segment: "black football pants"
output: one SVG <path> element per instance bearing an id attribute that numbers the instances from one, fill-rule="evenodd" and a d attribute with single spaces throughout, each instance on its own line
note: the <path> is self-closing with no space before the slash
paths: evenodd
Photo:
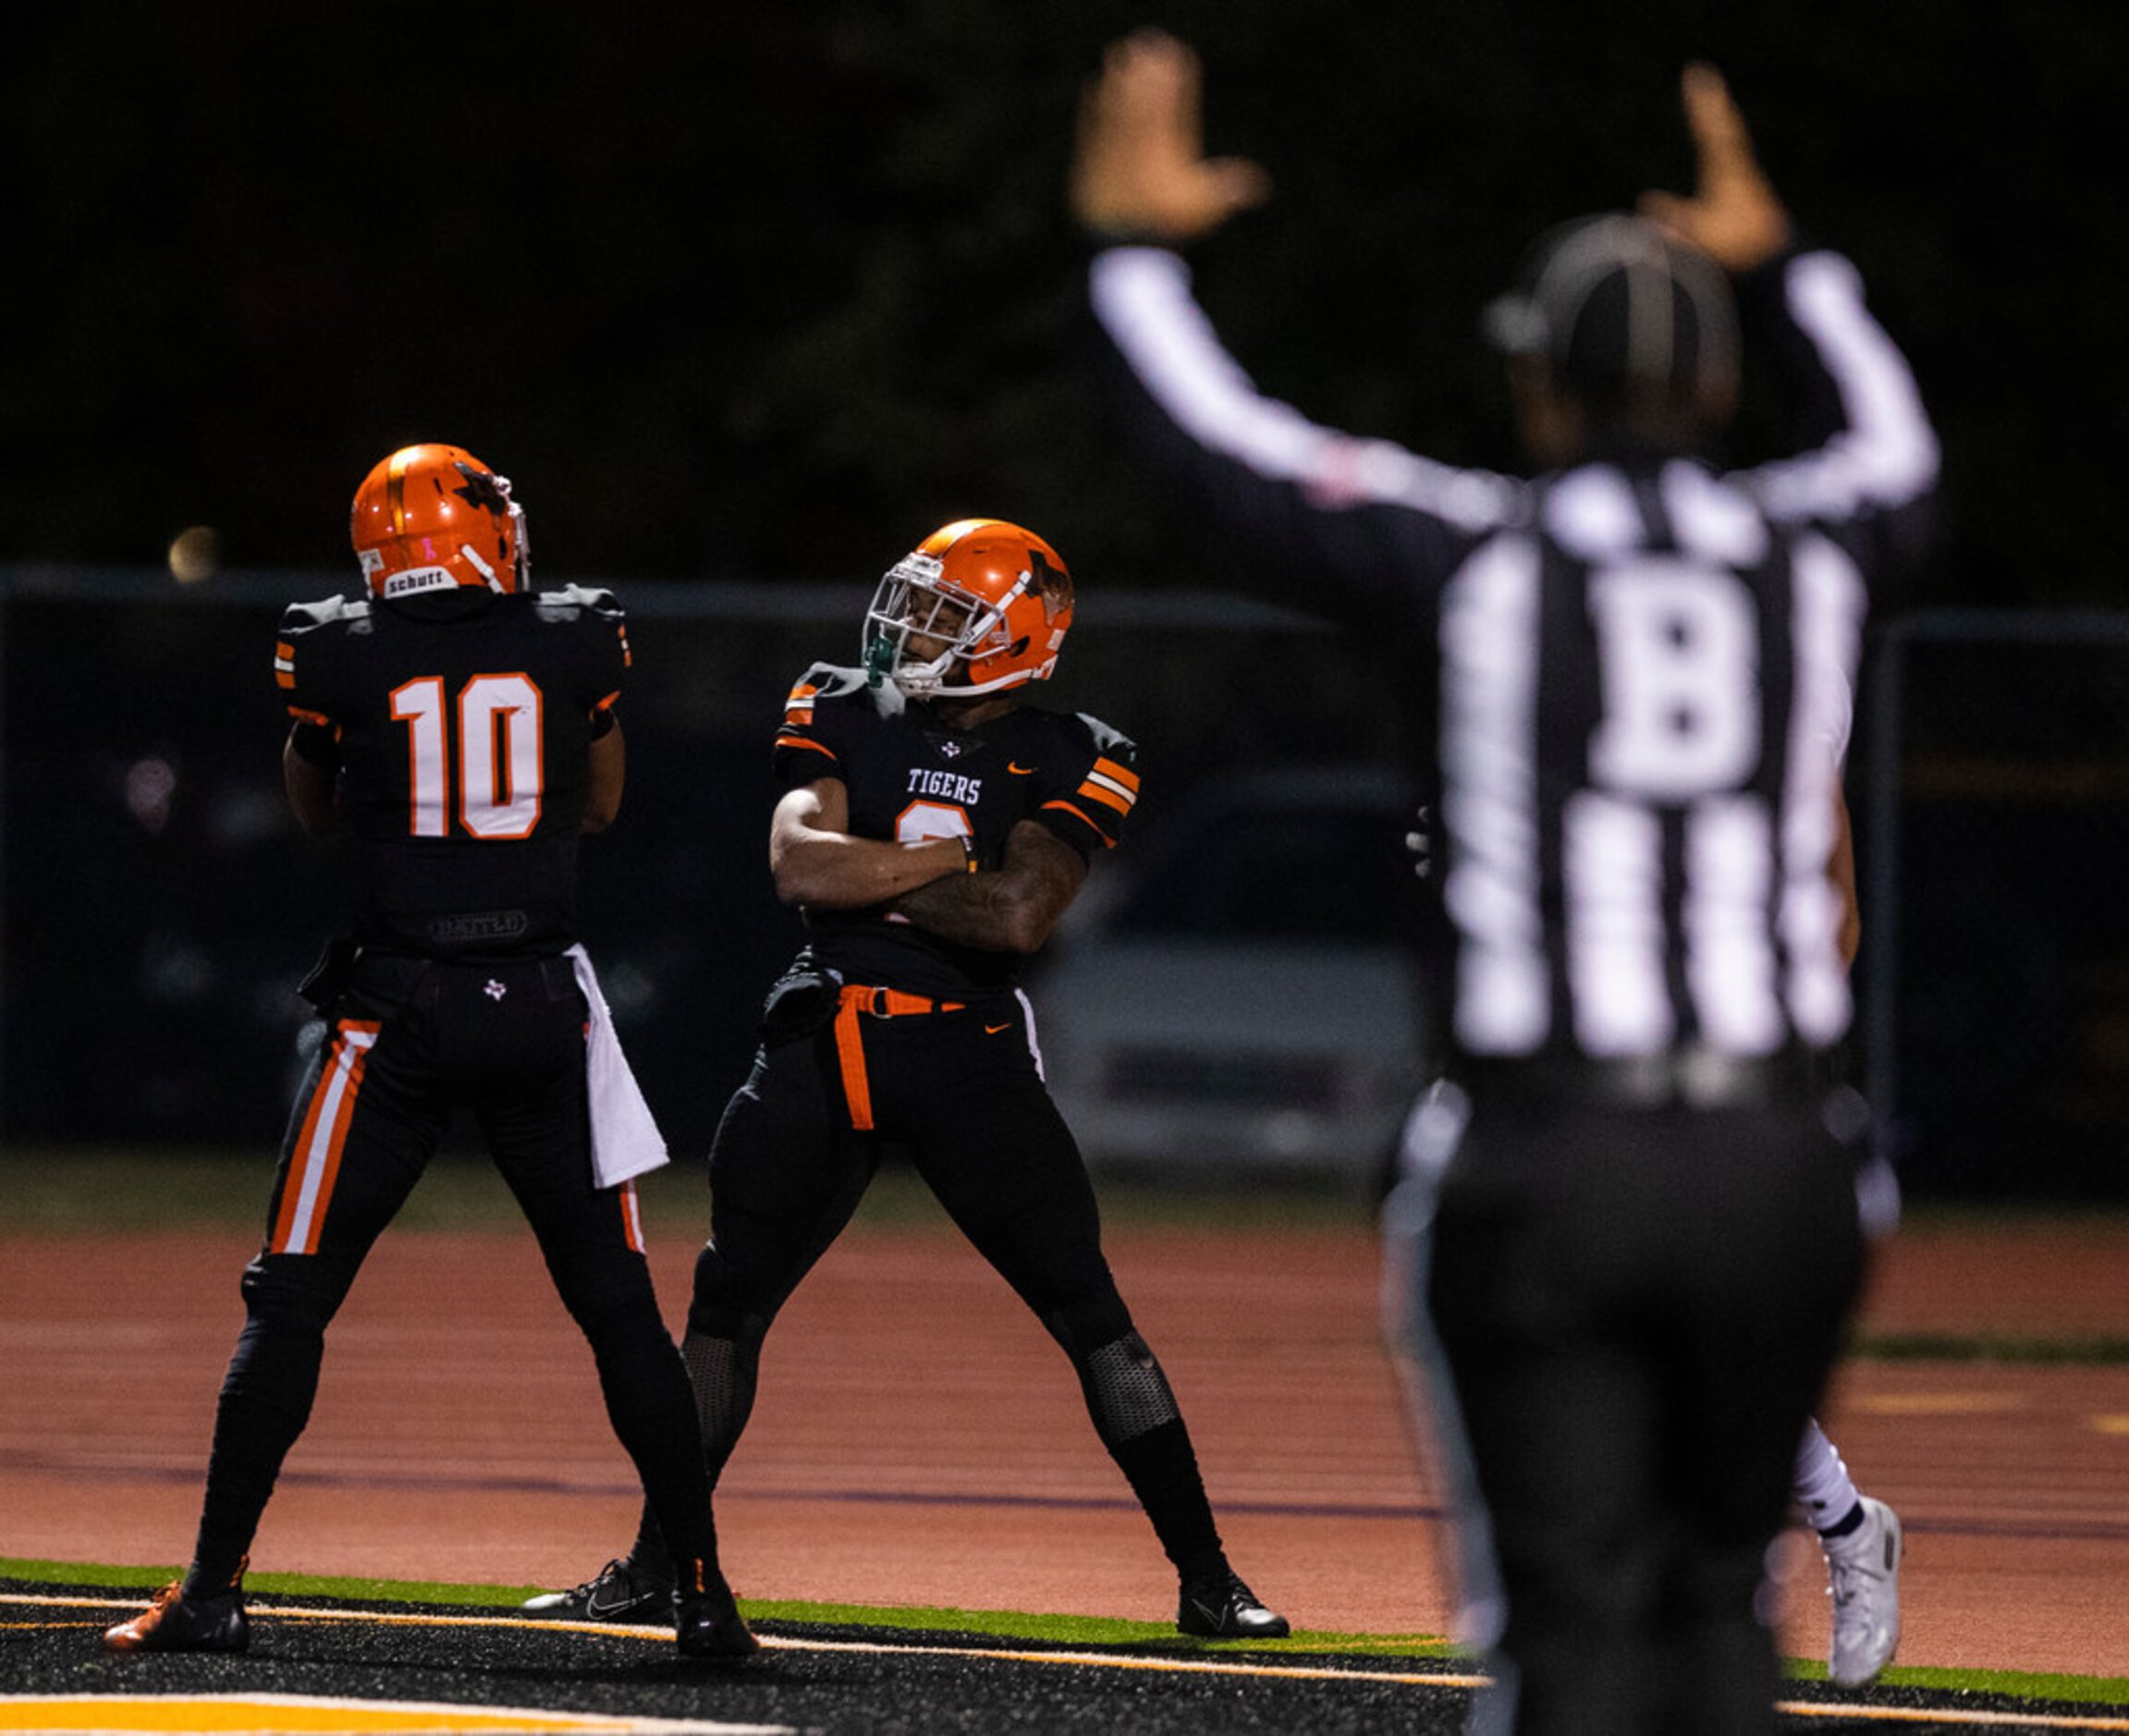
<path id="1" fill-rule="evenodd" d="M 715 1559 L 692 1405 L 683 1366 L 661 1319 L 642 1247 L 632 1184 L 596 1192 L 591 1177 L 584 1054 L 585 1007 L 566 959 L 503 965 L 444 965 L 422 960 L 367 958 L 334 1009 L 327 1040 L 299 1093 L 273 1190 L 265 1244 L 242 1277 L 248 1317 L 221 1393 L 194 1574 L 203 1585 L 226 1584 L 249 1547 L 285 1457 L 307 1422 L 318 1382 L 324 1334 L 376 1238 L 408 1197 L 460 1106 L 471 1111 L 535 1235 L 561 1298 L 592 1345 L 611 1422 L 683 1554 Z M 436 1297 L 439 1333 L 449 1331 L 449 1296 Z"/>
<path id="2" fill-rule="evenodd" d="M 845 1017 L 838 1028 L 765 1045 L 724 1114 L 711 1152 L 712 1237 L 698 1261 L 685 1350 L 702 1409 L 702 1433 L 713 1485 L 745 1425 L 752 1403 L 761 1343 L 778 1309 L 849 1221 L 891 1140 L 908 1157 L 961 1231 L 1035 1314 L 1071 1360 L 1096 1430 L 1147 1512 L 1165 1550 L 1185 1578 L 1225 1565 L 1188 1432 L 1157 1361 L 1136 1332 L 1102 1253 L 1097 1204 L 1079 1150 L 1040 1077 L 1022 1002 L 997 996 L 953 1012 Z"/>
<path id="3" fill-rule="evenodd" d="M 1779 1661 L 1760 1595 L 1768 1550 L 1786 1519 L 1795 1445 L 1828 1378 L 1864 1262 L 1849 1149 L 1826 1131 L 1816 1106 L 1724 1110 L 1575 1108 L 1482 1098 L 1441 1185 L 1433 1230 L 1427 1301 L 1451 1374 L 1505 1593 L 1501 1693 L 1518 1732 L 1771 1731 Z"/>

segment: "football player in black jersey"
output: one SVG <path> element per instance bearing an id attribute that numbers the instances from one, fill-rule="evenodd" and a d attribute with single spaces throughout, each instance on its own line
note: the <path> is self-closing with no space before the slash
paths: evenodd
<path id="1" fill-rule="evenodd" d="M 771 820 L 770 854 L 778 897 L 803 909 L 811 941 L 771 992 L 753 1071 L 728 1105 L 709 1158 L 713 1236 L 699 1258 L 685 1347 L 713 1487 L 751 1413 L 761 1346 L 777 1311 L 852 1215 L 889 1141 L 903 1148 L 956 1224 L 1035 1314 L 1073 1363 L 1096 1431 L 1144 1507 L 1181 1581 L 1178 1627 L 1205 1638 L 1274 1638 L 1289 1631 L 1228 1565 L 1182 1417 L 1158 1363 L 1134 1328 L 1102 1253 L 1096 1204 L 1080 1153 L 1045 1086 L 1030 1003 L 1015 984 L 1025 956 L 1040 948 L 1083 884 L 1091 858 L 1115 845 L 1139 791 L 1133 743 L 1098 721 L 1022 703 L 1028 685 L 1049 676 L 1073 617 L 1073 583 L 1054 548 L 1011 523 L 971 519 L 942 527 L 885 575 L 867 615 L 861 666 L 814 666 L 789 692 L 774 753 L 784 794 Z M 632 1551 L 582 1586 L 532 1601 L 557 1614 L 623 1616 L 666 1596 L 671 1570 L 655 1515 L 648 1512 Z"/>
<path id="2" fill-rule="evenodd" d="M 354 498 L 352 534 L 368 594 L 289 607 L 276 646 L 275 677 L 294 722 L 283 755 L 288 797 L 306 830 L 351 834 L 362 880 L 352 943 L 336 943 L 306 986 L 329 1033 L 299 1094 L 274 1186 L 265 1242 L 242 1277 L 248 1317 L 221 1392 L 198 1541 L 187 1576 L 104 1638 L 116 1651 L 244 1651 L 250 1640 L 241 1586 L 247 1553 L 284 1459 L 306 1423 L 318 1380 L 324 1332 L 374 1240 L 398 1212 L 459 1107 L 474 1117 L 535 1234 L 561 1297 L 592 1345 L 610 1417 L 675 1547 L 679 1645 L 693 1657 L 733 1659 L 758 1649 L 720 1575 L 686 1371 L 662 1322 L 643 1253 L 632 1176 L 665 1161 L 664 1147 L 626 1070 L 574 925 L 577 839 L 615 818 L 623 784 L 622 736 L 613 711 L 630 659 L 622 611 L 603 590 L 529 591 L 523 519 L 508 483 L 462 448 L 427 444 L 398 451 L 374 468 Z"/>

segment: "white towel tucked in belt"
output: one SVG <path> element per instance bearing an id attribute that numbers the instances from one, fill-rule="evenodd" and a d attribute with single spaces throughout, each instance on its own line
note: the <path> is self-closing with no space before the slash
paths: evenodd
<path id="1" fill-rule="evenodd" d="M 606 1190 L 667 1163 L 667 1148 L 635 1080 L 614 1031 L 611 1016 L 585 947 L 579 944 L 567 950 L 589 1009 L 586 1061 L 594 1187 Z"/>

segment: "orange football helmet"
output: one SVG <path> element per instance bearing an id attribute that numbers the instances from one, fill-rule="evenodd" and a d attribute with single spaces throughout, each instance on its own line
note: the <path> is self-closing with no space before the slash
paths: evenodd
<path id="1" fill-rule="evenodd" d="M 386 599 L 459 585 L 508 593 L 529 589 L 529 550 L 523 511 L 511 497 L 511 483 L 469 452 L 453 445 L 423 444 L 403 447 L 374 466 L 355 494 L 351 512 L 351 541 L 372 595 Z"/>
<path id="2" fill-rule="evenodd" d="M 967 697 L 996 692 L 1050 677 L 1073 616 L 1074 586 L 1065 565 L 1050 544 L 1023 527 L 994 520 L 955 520 L 934 532 L 883 576 L 866 617 L 863 666 L 875 685 L 886 678 L 912 697 Z"/>

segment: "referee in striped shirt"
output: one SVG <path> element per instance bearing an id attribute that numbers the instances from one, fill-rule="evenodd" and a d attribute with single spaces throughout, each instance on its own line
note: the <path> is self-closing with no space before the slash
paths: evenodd
<path id="1" fill-rule="evenodd" d="M 1283 599 L 1364 623 L 1376 643 L 1424 642 L 1438 686 L 1438 734 L 1427 781 L 1439 805 L 1450 1064 L 1462 1135 L 1435 1188 L 1431 1249 L 1412 1300 L 1447 1355 L 1450 1415 L 1471 1451 L 1470 1531 L 1488 1536 L 1499 1583 L 1487 1629 L 1498 1688 L 1478 1703 L 1478 1728 L 1590 1733 L 1771 1729 L 1779 1664 L 1759 1596 L 1767 1550 L 1783 1522 L 1796 1443 L 1829 1371 L 1863 1267 L 1851 1145 L 1823 1112 L 1813 1063 L 1850 1024 L 1832 859 L 1838 773 L 1824 751 L 1854 675 L 1868 587 L 1911 551 L 1937 477 L 1937 446 L 1905 362 L 1870 314 L 1846 260 L 1797 243 L 1719 75 L 1690 68 L 1682 93 L 1700 163 L 1697 193 L 1570 225 L 1542 238 L 1487 325 L 1509 363 L 1534 479 L 1462 470 L 1319 426 L 1259 393 L 1213 335 L 1176 251 L 1266 193 L 1254 165 L 1201 155 L 1195 58 L 1173 38 L 1144 31 L 1115 45 L 1088 99 L 1072 188 L 1076 215 L 1097 238 L 1090 297 L 1124 416 L 1170 501 L 1227 534 Z M 1806 409 L 1796 458 L 1723 472 L 1704 457 L 1735 403 L 1739 306 L 1765 330 Z"/>

